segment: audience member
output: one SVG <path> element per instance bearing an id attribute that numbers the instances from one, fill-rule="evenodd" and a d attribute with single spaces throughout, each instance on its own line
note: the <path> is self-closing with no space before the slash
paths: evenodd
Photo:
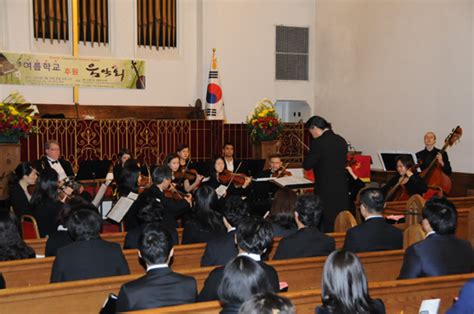
<path id="1" fill-rule="evenodd" d="M 15 169 L 12 173 L 11 178 L 9 184 L 9 203 L 12 207 L 17 217 L 19 218 L 23 215 L 33 215 L 30 204 L 31 196 L 28 187 L 33 185 L 36 183 L 37 175 L 37 171 L 35 170 L 30 162 L 21 162 Z"/>
<path id="2" fill-rule="evenodd" d="M 435 197 L 426 202 L 422 214 L 422 226 L 427 234 L 425 239 L 414 244 L 406 249 L 404 259 L 400 273 L 399 279 L 448 275 L 464 273 L 471 273 L 474 269 L 474 253 L 471 244 L 467 241 L 458 238 L 454 235 L 457 223 L 457 211 L 454 205 L 445 198 Z"/>
<path id="3" fill-rule="evenodd" d="M 178 244 L 178 235 L 176 229 L 169 226 L 173 223 L 167 223 L 167 220 L 164 219 L 164 210 L 162 204 L 154 199 L 149 199 L 149 203 L 145 206 L 139 210 L 137 217 L 139 225 L 133 229 L 127 232 L 124 243 L 124 249 L 137 249 L 139 244 L 139 238 L 142 231 L 147 224 L 153 223 L 162 224 L 167 230 L 170 234 L 172 238 L 173 244 Z"/>
<path id="4" fill-rule="evenodd" d="M 237 257 L 226 265 L 223 271 L 222 280 L 218 289 L 218 297 L 223 306 L 220 314 L 229 314 L 238 313 L 241 305 L 254 295 L 261 293 L 272 292 L 273 290 L 266 273 L 259 263 L 255 261 L 251 258 L 246 256 Z"/>
<path id="5" fill-rule="evenodd" d="M 2 210 L 0 213 L 0 261 L 7 261 L 14 260 L 31 258 L 35 258 L 35 253 L 33 249 L 25 244 L 20 234 L 20 230 L 16 216 L 12 213 L 8 211 Z"/>
<path id="6" fill-rule="evenodd" d="M 258 264 L 262 267 L 271 286 L 273 292 L 279 292 L 279 284 L 278 275 L 274 268 L 261 261 L 261 255 L 267 251 L 271 247 L 273 238 L 273 231 L 270 223 L 259 217 L 252 217 L 254 216 L 242 219 L 237 228 L 236 237 L 236 242 L 239 249 L 239 256 L 246 256 L 258 262 Z M 222 280 L 223 276 L 224 267 L 218 267 L 211 272 L 205 282 L 203 288 L 198 296 L 198 300 L 201 301 L 216 300 L 218 287 Z"/>
<path id="7" fill-rule="evenodd" d="M 217 209 L 218 200 L 217 195 L 214 189 L 205 185 L 199 188 L 195 193 L 194 205 L 192 209 L 192 218 L 186 221 L 184 225 L 182 244 L 198 243 L 205 242 L 218 238 L 226 233 L 226 229 L 224 225 L 223 220 Z"/>
<path id="8" fill-rule="evenodd" d="M 360 200 L 360 211 L 365 220 L 362 224 L 352 228 L 347 231 L 344 244 L 344 249 L 353 252 L 363 252 L 389 250 L 397 250 L 403 248 L 403 235 L 402 231 L 387 223 L 382 215 L 385 203 L 384 196 L 380 189 L 372 188 L 361 191 Z"/>
<path id="9" fill-rule="evenodd" d="M 129 274 L 129 268 L 119 244 L 105 241 L 100 239 L 101 221 L 100 217 L 98 213 L 87 209 L 81 209 L 73 212 L 67 221 L 67 228 L 74 242 L 57 250 L 57 254 L 52 267 L 51 282 L 59 282 L 70 281 Z"/>
<path id="10" fill-rule="evenodd" d="M 323 270 L 321 287 L 322 297 L 322 306 L 316 308 L 316 314 L 347 314 L 358 313 L 381 314 L 385 314 L 385 306 L 381 299 L 371 299 L 368 290 L 367 278 L 361 262 L 355 254 L 342 250 L 337 250 L 330 254 L 325 263 Z"/>
<path id="11" fill-rule="evenodd" d="M 234 195 L 230 195 L 226 199 L 223 212 L 223 222 L 227 230 L 227 233 L 219 238 L 208 242 L 205 249 L 201 262 L 201 267 L 208 266 L 224 265 L 226 264 L 238 255 L 238 249 L 235 242 L 236 225 L 237 227 L 241 220 L 249 216 L 247 203 L 238 196 Z"/>
<path id="12" fill-rule="evenodd" d="M 445 314 L 461 314 L 474 313 L 474 279 L 471 279 L 465 284 L 460 293 L 459 296 L 453 305 Z"/>
<path id="13" fill-rule="evenodd" d="M 298 231 L 294 234 L 284 238 L 280 242 L 274 256 L 274 260 L 305 257 L 324 256 L 335 250 L 335 240 L 319 231 L 318 226 L 320 222 L 323 210 L 323 205 L 319 197 L 313 194 L 306 194 L 298 197 L 297 202 L 295 216 L 296 225 L 298 226 Z"/>
<path id="14" fill-rule="evenodd" d="M 52 169 L 46 169 L 42 171 L 40 175 L 31 199 L 31 205 L 33 209 L 33 213 L 37 223 L 40 235 L 43 238 L 53 233 L 57 230 L 57 218 L 59 213 L 64 205 L 59 199 L 58 173 Z"/>
<path id="15" fill-rule="evenodd" d="M 293 234 L 298 230 L 295 221 L 294 217 L 294 213 L 296 208 L 296 203 L 297 197 L 296 193 L 292 190 L 288 188 L 281 188 L 274 194 L 274 198 L 272 202 L 271 208 L 267 217 L 266 217 L 272 224 L 274 235 L 274 237 L 286 237 Z"/>
<path id="16" fill-rule="evenodd" d="M 295 314 L 296 312 L 295 308 L 290 299 L 276 294 L 267 292 L 261 294 L 255 295 L 248 300 L 240 306 L 239 314 Z"/>
<path id="17" fill-rule="evenodd" d="M 116 309 L 117 312 L 131 311 L 152 308 L 175 305 L 195 302 L 197 293 L 196 280 L 192 277 L 179 274 L 172 271 L 168 265 L 173 254 L 173 241 L 171 236 L 167 230 L 158 224 L 154 223 L 150 223 L 144 227 L 139 239 L 139 255 L 145 262 L 147 267 L 147 271 L 145 275 L 137 279 L 122 285 L 118 297 Z"/>
<path id="18" fill-rule="evenodd" d="M 74 241 L 68 231 L 66 224 L 67 220 L 73 211 L 80 209 L 88 209 L 92 211 L 97 211 L 96 207 L 81 197 L 74 197 L 69 200 L 67 204 L 64 204 L 58 215 L 57 221 L 58 225 L 57 230 L 48 236 L 46 243 L 45 252 L 45 256 L 56 256 L 57 250 L 62 247 L 66 246 Z"/>

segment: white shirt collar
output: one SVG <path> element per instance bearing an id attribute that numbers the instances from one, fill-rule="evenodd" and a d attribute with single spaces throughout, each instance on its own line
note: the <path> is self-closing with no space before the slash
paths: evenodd
<path id="1" fill-rule="evenodd" d="M 227 232 L 230 232 L 236 230 L 236 228 L 235 227 L 231 227 L 230 230 L 229 228 Z"/>
<path id="2" fill-rule="evenodd" d="M 68 231 L 68 229 L 62 225 L 58 225 L 57 230 L 58 231 Z"/>
<path id="3" fill-rule="evenodd" d="M 148 266 L 147 267 L 147 272 L 154 269 L 168 268 L 169 267 L 168 264 L 164 263 L 160 264 L 156 264 Z"/>
<path id="4" fill-rule="evenodd" d="M 369 215 L 369 216 L 365 218 L 365 222 L 366 221 L 370 219 L 377 218 L 383 218 L 383 216 L 381 215 Z"/>
<path id="5" fill-rule="evenodd" d="M 248 253 L 244 252 L 237 255 L 240 256 L 245 256 L 250 258 L 257 262 L 261 261 L 261 256 L 257 254 L 252 253 Z"/>
<path id="6" fill-rule="evenodd" d="M 433 234 L 437 234 L 436 233 L 435 231 L 431 231 L 427 233 L 425 237 L 425 239 L 429 236 Z"/>

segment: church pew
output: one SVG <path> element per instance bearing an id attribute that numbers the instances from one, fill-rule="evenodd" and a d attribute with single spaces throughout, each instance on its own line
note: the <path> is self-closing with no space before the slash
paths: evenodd
<path id="1" fill-rule="evenodd" d="M 103 303 L 109 293 L 118 293 L 120 286 L 124 283 L 142 276 L 136 273 L 135 275 L 119 276 L 81 281 L 16 288 L 8 288 L 0 291 L 0 308 L 6 312 L 21 312 L 34 308 L 36 312 L 46 312 L 50 313 L 69 312 L 75 309 L 82 312 L 96 312 Z M 316 289 L 320 287 L 322 270 L 326 257 L 307 258 L 269 262 L 277 271 L 281 281 L 288 282 L 290 291 L 295 291 L 309 289 Z M 403 257 L 403 250 L 365 253 L 358 254 L 365 268 L 369 281 L 378 281 L 393 280 L 397 277 Z M 198 289 L 202 288 L 204 281 L 213 267 L 182 269 L 180 273 L 195 277 L 198 284 Z M 8 279 L 6 279 L 7 287 L 9 286 Z"/>
<path id="2" fill-rule="evenodd" d="M 386 308 L 386 313 L 417 313 L 422 301 L 428 299 L 441 298 L 439 313 L 443 313 L 452 305 L 454 297 L 458 296 L 460 290 L 467 281 L 474 278 L 474 274 L 466 274 L 464 275 L 456 275 L 395 281 L 369 282 L 369 291 L 372 298 L 379 298 L 383 300 Z M 129 312 L 132 313 L 148 314 L 169 313 L 217 313 L 221 308 L 219 302 L 215 301 L 190 304 Z M 289 297 L 296 308 L 298 314 L 313 313 L 316 306 L 322 304 L 321 299 L 321 290 L 318 289 L 300 291 L 283 293 L 282 296 Z"/>
<path id="3" fill-rule="evenodd" d="M 54 257 L 46 257 L 48 258 L 19 260 L 15 261 L 0 262 L 0 271 L 7 282 L 9 287 L 21 287 L 45 284 L 49 283 Z M 172 265 L 173 269 L 177 271 L 181 269 L 199 267 L 201 258 L 204 252 L 205 247 L 204 243 L 195 244 L 179 245 L 174 247 L 174 255 Z M 124 250 L 124 254 L 132 274 L 140 274 L 145 271 L 139 260 L 137 250 Z M 330 235 L 335 238 L 337 248 L 342 248 L 345 237 L 345 233 L 334 233 Z M 273 247 L 270 254 L 270 258 L 272 258 L 280 239 L 277 237 L 273 243 Z M 32 272 L 36 276 L 31 276 Z"/>

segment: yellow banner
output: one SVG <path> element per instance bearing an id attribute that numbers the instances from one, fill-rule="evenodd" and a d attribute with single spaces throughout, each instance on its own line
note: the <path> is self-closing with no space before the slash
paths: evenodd
<path id="1" fill-rule="evenodd" d="M 35 54 L 27 54 L 4 52 L 0 52 L 0 84 L 31 85 L 77 86 L 82 87 L 109 88 L 145 89 L 145 62 L 141 60 L 109 59 L 86 57 L 59 56 Z"/>

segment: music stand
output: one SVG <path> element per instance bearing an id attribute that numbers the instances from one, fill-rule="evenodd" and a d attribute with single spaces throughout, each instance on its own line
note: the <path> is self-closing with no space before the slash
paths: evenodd
<path id="1" fill-rule="evenodd" d="M 112 164 L 111 160 L 88 160 L 80 162 L 79 166 L 79 170 L 76 176 L 76 180 L 79 181 L 84 180 L 88 180 L 105 179 L 109 171 L 109 169 Z"/>
<path id="2" fill-rule="evenodd" d="M 413 164 L 417 164 L 417 159 L 415 154 L 411 152 L 403 151 L 379 151 L 378 154 L 380 160 L 384 171 L 396 171 L 396 160 L 398 156 L 407 156 L 411 157 Z"/>

